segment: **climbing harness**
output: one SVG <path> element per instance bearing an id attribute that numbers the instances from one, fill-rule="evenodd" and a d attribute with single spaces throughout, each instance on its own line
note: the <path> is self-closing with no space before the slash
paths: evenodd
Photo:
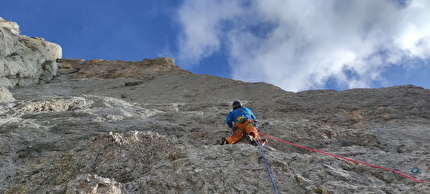
<path id="1" fill-rule="evenodd" d="M 367 163 L 355 160 L 341 156 L 336 155 L 321 151 L 309 148 L 292 143 L 278 139 L 262 133 L 258 133 L 261 135 L 263 135 L 274 140 L 276 140 L 280 142 L 288 144 L 305 149 L 316 152 L 332 156 L 340 158 L 357 163 L 359 163 L 373 167 L 379 168 L 384 170 L 391 171 L 418 182 L 423 183 L 425 182 L 407 175 L 398 171 L 391 169 L 374 165 Z M 417 172 L 419 172 L 419 169 L 417 169 Z"/>
<path id="2" fill-rule="evenodd" d="M 255 141 L 257 142 L 257 143 L 260 148 L 262 154 L 265 162 L 267 171 L 269 176 L 274 190 L 276 194 L 278 194 L 278 191 L 276 187 L 275 182 L 273 177 L 269 166 L 268 161 L 264 152 L 263 146 L 261 144 L 259 139 Z"/>

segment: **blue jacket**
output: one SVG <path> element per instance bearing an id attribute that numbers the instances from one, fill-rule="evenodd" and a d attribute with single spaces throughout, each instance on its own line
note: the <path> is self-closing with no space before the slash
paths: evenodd
<path id="1" fill-rule="evenodd" d="M 256 118 L 255 116 L 249 108 L 245 107 L 240 107 L 242 108 L 239 108 L 230 112 L 229 113 L 225 121 L 226 121 L 226 124 L 231 128 L 233 127 L 233 123 L 237 121 L 237 118 L 241 116 L 245 116 L 247 118 L 252 120 L 256 120 Z"/>

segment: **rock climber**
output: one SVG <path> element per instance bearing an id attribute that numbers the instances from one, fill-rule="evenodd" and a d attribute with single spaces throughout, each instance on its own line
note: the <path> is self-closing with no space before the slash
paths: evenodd
<path id="1" fill-rule="evenodd" d="M 263 146 L 266 142 L 266 140 L 261 140 L 256 125 L 257 120 L 255 116 L 249 108 L 242 106 L 242 102 L 238 100 L 234 100 L 232 105 L 233 111 L 229 112 L 229 113 L 225 121 L 228 126 L 233 134 L 230 137 L 222 138 L 220 145 L 227 144 L 234 144 L 241 140 L 245 135 L 248 140 L 252 145 L 256 146 L 258 140 Z"/>

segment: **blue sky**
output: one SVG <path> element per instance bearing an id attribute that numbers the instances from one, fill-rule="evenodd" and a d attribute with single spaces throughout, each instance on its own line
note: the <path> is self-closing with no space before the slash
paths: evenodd
<path id="1" fill-rule="evenodd" d="M 146 58 L 173 57 L 177 65 L 196 74 L 208 74 L 245 81 L 270 83 L 289 91 L 299 91 L 313 89 L 331 89 L 342 90 L 352 88 L 374 88 L 398 85 L 412 84 L 430 89 L 430 6 L 430 1 L 424 0 L 401 1 L 397 0 L 327 0 L 323 1 L 315 0 L 204 0 L 183 0 L 179 1 L 159 0 L 76 0 L 72 1 L 58 0 L 0 0 L 0 16 L 9 21 L 18 22 L 22 35 L 41 37 L 62 46 L 64 58 L 83 59 L 94 59 L 139 61 Z"/>

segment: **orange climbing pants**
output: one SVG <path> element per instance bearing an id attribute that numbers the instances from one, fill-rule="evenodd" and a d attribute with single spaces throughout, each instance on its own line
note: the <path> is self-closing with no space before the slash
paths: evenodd
<path id="1" fill-rule="evenodd" d="M 237 123 L 235 127 L 236 128 L 236 132 L 231 136 L 230 137 L 226 137 L 226 141 L 230 144 L 234 144 L 238 142 L 244 135 L 250 135 L 255 139 L 259 139 L 259 134 L 257 128 L 253 125 L 252 120 L 248 119 L 246 122 L 242 123 Z"/>

